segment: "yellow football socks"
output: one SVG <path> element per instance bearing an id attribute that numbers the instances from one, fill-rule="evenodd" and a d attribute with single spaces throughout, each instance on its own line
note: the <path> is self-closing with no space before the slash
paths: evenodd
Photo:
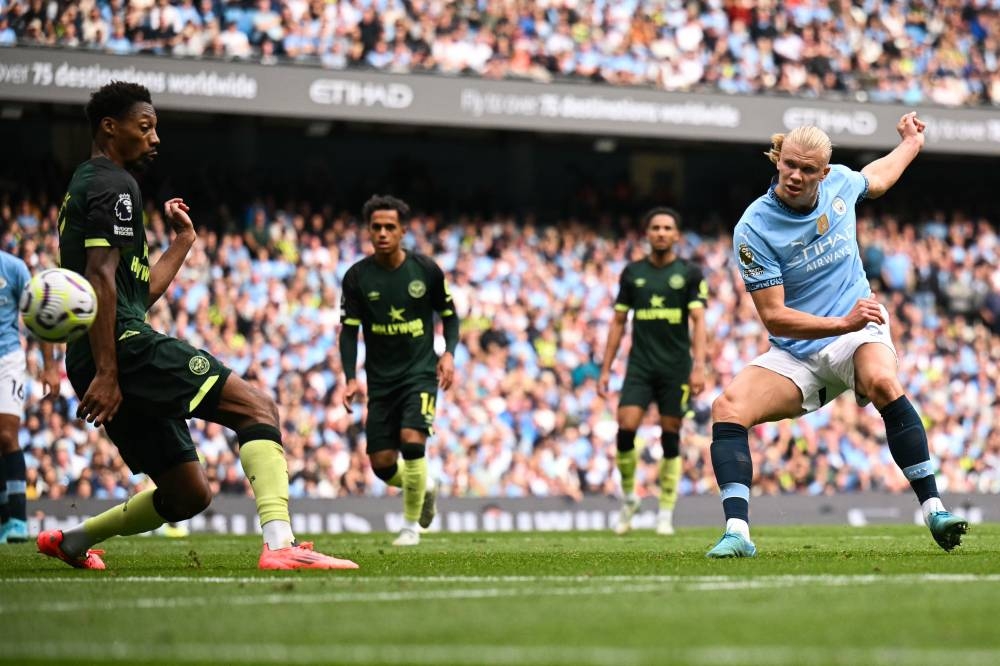
<path id="1" fill-rule="evenodd" d="M 243 444 L 240 450 L 240 457 L 244 472 L 251 484 L 261 525 L 276 520 L 290 522 L 289 508 L 289 485 L 287 464 L 282 447 L 275 440 L 251 440 Z"/>
<path id="2" fill-rule="evenodd" d="M 98 515 L 88 519 L 83 524 L 83 529 L 91 543 L 82 549 L 68 545 L 67 547 L 75 551 L 85 550 L 90 545 L 103 541 L 114 536 L 126 536 L 144 533 L 156 529 L 166 521 L 157 513 L 153 503 L 154 487 L 136 494 L 121 504 L 115 506 Z"/>
<path id="3" fill-rule="evenodd" d="M 635 492 L 635 480 L 638 455 L 637 447 L 625 452 L 618 451 L 616 458 L 617 465 L 621 478 L 622 492 L 624 497 L 631 497 Z"/>
<path id="4" fill-rule="evenodd" d="M 411 460 L 403 460 L 402 482 L 404 513 L 404 520 L 411 522 L 417 522 L 422 510 L 425 494 L 428 473 L 427 468 L 427 461 L 425 457 Z"/>
<path id="5" fill-rule="evenodd" d="M 401 467 L 397 464 L 396 470 L 393 476 L 389 479 L 384 482 L 388 485 L 399 488 L 403 488 L 403 471 Z"/>
<path id="6" fill-rule="evenodd" d="M 678 487 L 681 470 L 681 459 L 678 455 L 677 457 L 665 458 L 661 460 L 659 472 L 659 477 L 661 489 L 660 493 L 659 506 L 663 509 L 668 509 L 672 510 L 676 505 L 678 494 Z"/>

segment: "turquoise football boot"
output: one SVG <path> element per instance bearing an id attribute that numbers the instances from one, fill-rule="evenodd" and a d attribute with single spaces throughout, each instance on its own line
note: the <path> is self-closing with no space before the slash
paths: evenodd
<path id="1" fill-rule="evenodd" d="M 753 543 L 739 534 L 734 532 L 726 532 L 712 549 L 706 553 L 706 557 L 711 558 L 740 558 L 755 557 L 757 553 L 757 549 Z"/>
<path id="2" fill-rule="evenodd" d="M 0 544 L 5 543 L 23 543 L 29 539 L 27 522 L 19 519 L 10 519 L 1 526 L 0 531 Z"/>
<path id="3" fill-rule="evenodd" d="M 939 511 L 930 514 L 927 519 L 927 524 L 933 537 L 940 547 L 946 551 L 950 551 L 961 544 L 962 535 L 968 533 L 968 521 L 947 511 Z"/>

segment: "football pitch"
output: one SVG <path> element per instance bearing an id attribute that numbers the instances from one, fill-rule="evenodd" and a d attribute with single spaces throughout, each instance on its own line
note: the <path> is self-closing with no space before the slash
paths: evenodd
<path id="1" fill-rule="evenodd" d="M 427 534 L 418 548 L 392 548 L 390 534 L 317 535 L 316 549 L 358 561 L 360 570 L 324 572 L 257 572 L 259 537 L 195 536 L 189 538 L 137 537 L 106 542 L 106 572 L 78 571 L 35 553 L 34 544 L 0 546 L 0 662 L 68 664 L 385 664 L 626 665 L 630 664 L 765 665 L 996 665 L 1000 657 L 1000 524 L 976 525 L 958 550 L 947 554 L 918 526 L 820 527 L 762 527 L 753 532 L 760 554 L 753 560 L 709 561 L 703 555 L 719 536 L 718 529 L 682 529 L 671 538 L 640 530 L 622 538 L 604 532 Z"/>

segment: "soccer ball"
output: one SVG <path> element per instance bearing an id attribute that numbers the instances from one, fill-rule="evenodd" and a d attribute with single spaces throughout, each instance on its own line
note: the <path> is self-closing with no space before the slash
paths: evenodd
<path id="1" fill-rule="evenodd" d="M 42 271 L 32 277 L 20 296 L 19 307 L 24 322 L 33 335 L 45 342 L 67 342 L 84 334 L 94 322 L 97 312 L 97 299 L 93 287 L 84 277 L 73 271 L 62 268 L 53 268 Z"/>

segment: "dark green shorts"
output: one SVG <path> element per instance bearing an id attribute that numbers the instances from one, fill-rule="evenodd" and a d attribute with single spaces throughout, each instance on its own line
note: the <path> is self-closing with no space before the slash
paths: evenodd
<path id="1" fill-rule="evenodd" d="M 630 406 L 637 406 L 645 409 L 655 400 L 661 417 L 666 416 L 683 417 L 687 410 L 690 391 L 689 385 L 666 377 L 650 377 L 636 373 L 627 372 L 621 392 L 619 402 L 619 407 Z"/>
<path id="2" fill-rule="evenodd" d="M 409 384 L 398 388 L 389 393 L 369 399 L 365 428 L 368 454 L 380 451 L 400 449 L 400 431 L 404 428 L 417 430 L 429 434 L 433 434 L 433 421 L 435 416 L 437 392 L 438 388 L 436 380 Z"/>
<path id="3" fill-rule="evenodd" d="M 107 433 L 132 471 L 141 472 L 154 476 L 178 464 L 199 459 L 185 419 L 193 417 L 211 419 L 231 370 L 206 351 L 197 349 L 182 341 L 148 329 L 117 342 L 119 384 L 123 397 L 121 408 L 113 420 L 105 425 Z M 96 372 L 91 360 L 73 367 L 67 364 L 67 373 L 77 395 L 83 397 Z"/>

